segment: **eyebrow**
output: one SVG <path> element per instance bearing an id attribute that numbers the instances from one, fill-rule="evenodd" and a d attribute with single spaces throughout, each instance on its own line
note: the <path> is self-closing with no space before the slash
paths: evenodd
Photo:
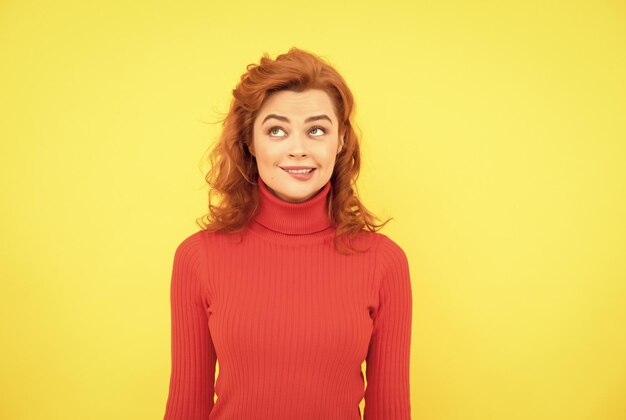
<path id="1" fill-rule="evenodd" d="M 327 115 L 323 114 L 322 115 L 318 115 L 309 117 L 303 121 L 306 123 L 312 121 L 320 120 L 324 119 L 328 120 L 331 124 L 332 126 L 332 121 Z M 262 124 L 265 123 L 268 119 L 273 118 L 290 123 L 290 120 L 286 117 L 275 114 L 270 114 L 266 116 L 262 122 Z"/>

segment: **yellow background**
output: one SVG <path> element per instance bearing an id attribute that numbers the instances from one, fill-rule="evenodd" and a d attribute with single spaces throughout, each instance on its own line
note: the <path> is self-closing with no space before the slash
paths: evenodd
<path id="1" fill-rule="evenodd" d="M 0 79 L 1 291 L 2 301 L 0 419 L 158 419 L 164 414 L 170 366 L 169 282 L 175 246 L 198 228 L 194 220 L 206 211 L 203 152 L 218 138 L 220 117 L 227 111 L 231 92 L 248 63 L 257 62 L 264 51 L 274 57 L 295 45 L 327 58 L 346 78 L 357 101 L 356 123 L 363 135 L 363 166 L 358 188 L 367 207 L 382 217 L 395 217 L 382 231 L 403 247 L 410 260 L 414 299 L 411 370 L 413 419 L 427 420 L 614 420 L 626 418 L 626 9 L 623 1 L 529 1 L 305 2 L 5 1 L 0 2 Z"/>

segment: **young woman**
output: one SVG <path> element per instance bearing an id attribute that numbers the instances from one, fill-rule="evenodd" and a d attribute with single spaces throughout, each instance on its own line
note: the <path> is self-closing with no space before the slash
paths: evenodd
<path id="1" fill-rule="evenodd" d="M 234 92 L 231 108 L 223 123 L 222 136 L 211 154 L 212 167 L 206 179 L 209 185 L 209 213 L 202 218 L 201 230 L 184 239 L 175 252 L 171 282 L 171 375 L 164 419 L 261 420 L 341 420 L 362 419 L 358 404 L 365 397 L 364 420 L 410 420 L 410 356 L 412 300 L 409 266 L 405 253 L 395 242 L 377 231 L 383 226 L 359 201 L 355 184 L 360 168 L 360 147 L 351 120 L 354 108 L 353 96 L 341 75 L 320 57 L 295 47 L 272 61 L 265 53 L 258 65 L 249 64 Z M 211 204 L 211 192 L 221 195 L 220 205 Z M 367 389 L 361 366 L 366 361 Z M 216 362 L 220 371 L 215 382 Z"/>

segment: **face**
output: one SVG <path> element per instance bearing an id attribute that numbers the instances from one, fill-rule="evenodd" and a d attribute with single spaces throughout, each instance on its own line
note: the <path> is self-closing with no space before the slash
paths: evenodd
<path id="1" fill-rule="evenodd" d="M 290 202 L 301 202 L 309 199 L 319 192 L 331 178 L 336 158 L 343 145 L 343 137 L 339 137 L 337 117 L 334 112 L 331 98 L 324 90 L 310 89 L 302 92 L 279 91 L 272 94 L 266 99 L 254 122 L 253 133 L 253 143 L 250 152 L 255 156 L 260 178 L 277 197 Z M 310 174 L 292 174 L 287 171 L 290 167 L 299 167 L 314 168 Z"/>

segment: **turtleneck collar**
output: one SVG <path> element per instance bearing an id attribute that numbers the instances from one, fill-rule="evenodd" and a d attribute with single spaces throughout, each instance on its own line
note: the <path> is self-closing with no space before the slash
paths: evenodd
<path id="1" fill-rule="evenodd" d="M 305 201 L 294 203 L 283 200 L 272 193 L 259 176 L 258 180 L 259 200 L 259 210 L 252 220 L 272 231 L 290 235 L 303 235 L 312 234 L 328 229 L 332 224 L 327 212 L 327 200 L 332 187 L 330 179 L 317 194 Z"/>

